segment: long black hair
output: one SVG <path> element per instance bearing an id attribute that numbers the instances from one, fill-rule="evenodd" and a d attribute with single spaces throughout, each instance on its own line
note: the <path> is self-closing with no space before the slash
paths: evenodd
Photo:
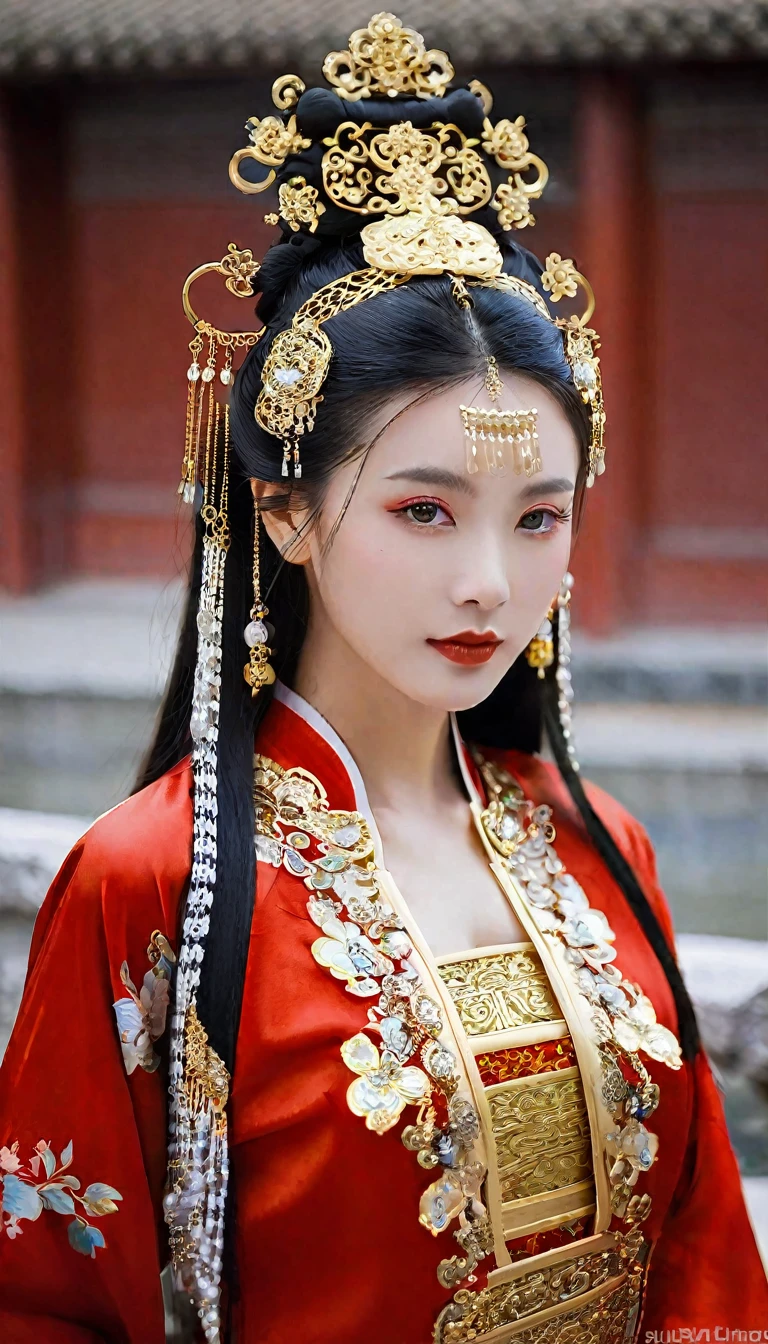
<path id="1" fill-rule="evenodd" d="M 249 586 L 254 514 L 250 478 L 281 483 L 282 445 L 258 426 L 253 413 L 266 357 L 275 334 L 287 327 L 298 307 L 321 286 L 366 264 L 359 235 L 360 218 L 327 201 L 316 235 L 287 231 L 267 253 L 257 280 L 262 293 L 256 312 L 268 327 L 264 337 L 248 354 L 234 384 L 231 401 L 233 459 L 230 480 L 231 548 L 226 562 L 219 751 L 218 865 L 215 897 L 197 1004 L 213 1048 L 233 1068 L 255 891 L 252 758 L 255 733 L 270 704 L 271 690 L 262 690 L 254 701 L 241 673 L 246 656 L 243 634 L 251 601 Z M 494 355 L 501 370 L 521 372 L 544 387 L 559 402 L 579 441 L 582 463 L 577 480 L 575 521 L 584 498 L 588 422 L 565 359 L 560 331 L 523 298 L 488 288 L 473 287 L 471 309 L 458 306 L 446 276 L 422 276 L 338 315 L 325 324 L 334 351 L 315 428 L 302 445 L 303 478 L 269 500 L 272 508 L 307 504 L 312 512 L 321 509 L 325 487 L 338 466 L 368 450 L 372 417 L 405 390 L 415 399 L 485 371 L 487 356 Z M 481 745 L 539 751 L 544 732 L 588 834 L 639 921 L 672 987 L 684 1057 L 691 1060 L 699 1047 L 693 1008 L 666 938 L 633 870 L 586 797 L 579 775 L 571 768 L 556 708 L 556 685 L 552 670 L 540 681 L 521 655 L 487 701 L 459 716 L 464 737 Z M 456 123 L 467 136 L 481 134 L 482 109 L 476 96 L 461 88 L 438 100 L 374 99 L 349 105 L 328 90 L 314 89 L 303 95 L 296 110 L 301 133 L 313 140 L 312 148 L 282 165 L 278 184 L 299 173 L 323 195 L 319 166 L 322 138 L 333 133 L 342 120 L 367 120 L 382 127 L 404 119 L 425 128 L 437 120 Z M 187 612 L 157 731 L 137 787 L 152 782 L 190 749 L 188 734 L 196 643 L 195 621 L 201 557 L 201 534 L 198 526 Z M 303 568 L 285 562 L 261 527 L 262 588 L 275 629 L 273 664 L 280 679 L 291 685 L 307 626 L 309 597 Z M 506 271 L 540 287 L 541 264 L 500 229 L 489 209 L 474 216 L 498 238 Z"/>

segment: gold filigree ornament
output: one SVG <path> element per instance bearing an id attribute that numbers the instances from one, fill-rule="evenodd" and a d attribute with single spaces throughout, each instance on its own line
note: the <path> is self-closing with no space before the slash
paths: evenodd
<path id="1" fill-rule="evenodd" d="M 370 265 L 386 270 L 430 274 L 447 271 L 464 276 L 489 277 L 502 272 L 501 250 L 486 228 L 461 218 L 491 203 L 493 187 L 486 163 L 475 147 L 480 141 L 466 136 L 455 124 L 435 122 L 428 130 L 419 130 L 407 120 L 381 132 L 367 122 L 360 125 L 348 120 L 323 142 L 328 146 L 321 164 L 325 192 L 339 206 L 357 213 L 386 216 L 361 230 L 365 256 Z M 503 121 L 495 129 L 486 117 L 487 138 L 482 145 L 495 144 L 497 161 L 506 167 L 513 164 L 514 174 L 507 186 L 526 200 L 541 194 L 548 175 L 543 163 L 525 150 L 513 156 Z M 522 227 L 534 221 L 527 203 L 505 227 Z M 533 163 L 539 171 L 534 183 L 525 184 L 521 172 Z"/>
<path id="2" fill-rule="evenodd" d="M 580 286 L 587 296 L 587 305 L 582 315 L 556 320 L 556 325 L 563 330 L 567 357 L 572 370 L 575 385 L 590 412 L 591 434 L 589 449 L 587 486 L 591 488 L 596 478 L 605 471 L 605 447 L 604 438 L 605 416 L 599 355 L 600 341 L 596 332 L 587 325 L 594 311 L 595 303 L 594 293 L 588 281 L 576 268 L 571 259 L 564 259 L 554 251 L 547 258 L 541 279 L 543 288 L 549 292 L 552 302 L 558 303 L 563 297 L 575 298 Z"/>
<path id="3" fill-rule="evenodd" d="M 360 232 L 367 267 L 326 285 L 297 312 L 289 330 L 277 336 L 265 364 L 262 390 L 255 407 L 256 422 L 283 443 L 283 475 L 301 476 L 299 439 L 312 430 L 333 351 L 321 324 L 356 303 L 422 275 L 448 274 L 457 303 L 468 307 L 466 281 L 496 287 L 527 299 L 546 320 L 554 321 L 545 300 L 526 282 L 502 273 L 502 252 L 489 230 L 466 216 L 491 205 L 504 229 L 527 227 L 535 223 L 530 204 L 541 196 L 549 176 L 545 163 L 530 151 L 523 116 L 491 123 L 492 96 L 485 86 L 475 81 L 469 86 L 483 110 L 482 135 L 468 138 L 455 124 L 436 121 L 423 130 L 406 120 L 386 128 L 347 120 L 324 143 L 321 165 L 323 192 L 339 208 L 372 218 Z M 351 36 L 347 51 L 329 53 L 322 71 L 341 97 L 355 101 L 375 94 L 442 98 L 454 72 L 445 52 L 427 50 L 421 36 L 384 11 Z M 230 164 L 230 180 L 247 194 L 263 191 L 275 178 L 275 169 L 312 144 L 302 133 L 298 105 L 306 85 L 295 75 L 284 75 L 273 84 L 273 101 L 283 117 L 249 118 L 250 144 L 236 153 Z M 591 414 L 588 485 L 604 470 L 603 409 L 596 333 L 585 325 L 591 309 L 581 318 L 558 319 L 575 383 Z M 493 409 L 484 428 L 477 413 L 464 424 L 471 444 L 473 433 L 495 446 L 488 463 L 500 466 L 496 442 L 515 444 L 515 470 L 530 474 L 540 468 L 532 411 L 505 413 Z M 280 212 L 292 230 L 314 232 L 324 206 L 318 190 L 299 177 L 280 186 Z M 572 289 L 569 276 L 548 265 L 543 278 L 555 302 Z M 262 183 L 247 182 L 239 167 L 249 157 L 271 169 Z M 485 155 L 491 156 L 508 178 L 494 187 Z M 553 254 L 549 261 L 569 268 L 591 295 L 588 284 L 572 265 Z M 470 450 L 468 465 L 477 466 L 476 454 Z"/>
<path id="4" fill-rule="evenodd" d="M 413 29 L 404 27 L 398 17 L 388 12 L 380 12 L 372 16 L 367 27 L 356 30 L 350 36 L 348 50 L 331 52 L 326 56 L 323 66 L 323 75 L 345 101 L 357 101 L 377 93 L 392 97 L 402 94 L 423 98 L 443 96 L 455 72 L 447 54 L 439 49 L 427 50 L 422 35 Z"/>
<path id="5" fill-rule="evenodd" d="M 319 290 L 297 310 L 290 327 L 275 338 L 265 362 L 262 378 L 262 388 L 254 408 L 255 419 L 264 430 L 281 440 L 283 448 L 282 475 L 289 475 L 289 462 L 293 459 L 294 476 L 300 479 L 302 472 L 299 449 L 299 439 L 314 427 L 317 406 L 322 400 L 321 390 L 332 356 L 332 344 L 321 326 L 328 319 L 368 298 L 391 289 L 409 279 L 410 275 L 395 275 L 373 270 L 359 270 L 330 283 Z"/>
<path id="6" fill-rule="evenodd" d="M 548 168 L 540 158 L 530 152 L 528 137 L 524 134 L 525 118 L 520 115 L 514 122 L 503 118 L 494 127 L 486 115 L 483 130 L 482 148 L 493 157 L 501 168 L 511 174 L 509 180 L 499 185 L 491 203 L 496 210 L 499 223 L 503 229 L 523 228 L 536 223 L 530 208 L 530 202 L 540 198 L 548 180 Z M 533 181 L 526 181 L 522 175 L 532 166 L 537 173 Z"/>
<path id="7" fill-rule="evenodd" d="M 306 179 L 301 176 L 296 176 L 280 186 L 278 194 L 280 208 L 279 215 L 289 226 L 293 232 L 297 232 L 305 225 L 311 234 L 316 231 L 320 217 L 325 211 L 326 207 L 318 198 L 318 192 L 316 188 L 306 183 Z"/>

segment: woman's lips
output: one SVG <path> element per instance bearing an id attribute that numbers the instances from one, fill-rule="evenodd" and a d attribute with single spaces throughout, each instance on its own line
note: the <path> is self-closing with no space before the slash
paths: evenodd
<path id="1" fill-rule="evenodd" d="M 502 642 L 492 631 L 479 634 L 475 632 L 465 631 L 444 640 L 428 639 L 428 643 L 450 661 L 467 666 L 479 665 L 488 661 Z"/>

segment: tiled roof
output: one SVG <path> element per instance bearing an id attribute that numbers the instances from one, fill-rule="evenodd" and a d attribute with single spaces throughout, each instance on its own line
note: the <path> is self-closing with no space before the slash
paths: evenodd
<path id="1" fill-rule="evenodd" d="M 0 0 L 0 72 L 143 68 L 160 70 L 291 69 L 320 83 L 320 65 L 327 50 L 345 48 L 350 31 L 366 24 L 375 5 L 351 0 L 162 0 Z M 717 60 L 740 56 L 762 57 L 768 54 L 768 0 L 484 0 L 411 0 L 392 6 L 403 21 L 424 33 L 428 45 L 447 49 L 460 72 L 482 63 L 620 61 L 648 58 Z"/>

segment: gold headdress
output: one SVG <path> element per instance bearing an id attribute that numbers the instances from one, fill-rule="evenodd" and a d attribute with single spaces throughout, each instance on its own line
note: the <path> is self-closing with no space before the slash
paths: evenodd
<path id="1" fill-rule="evenodd" d="M 283 475 L 301 476 L 300 440 L 312 430 L 334 350 L 324 323 L 353 306 L 424 275 L 448 274 L 456 302 L 471 307 L 473 287 L 493 287 L 531 304 L 543 318 L 554 322 L 545 298 L 531 285 L 502 271 L 502 253 L 491 232 L 470 216 L 480 210 L 494 210 L 501 229 L 523 229 L 535 223 L 531 208 L 547 184 L 547 167 L 530 151 L 523 117 L 491 123 L 492 98 L 485 86 L 474 80 L 468 87 L 480 102 L 482 132 L 475 138 L 439 118 L 421 130 L 406 119 L 384 128 L 345 119 L 324 142 L 320 170 L 323 194 L 298 173 L 279 186 L 279 216 L 290 231 L 315 233 L 331 206 L 368 218 L 360 230 L 366 266 L 322 287 L 305 302 L 271 344 L 254 413 L 259 425 L 283 444 Z M 169 1177 L 165 1202 L 176 1284 L 196 1305 L 208 1344 L 219 1344 L 223 1225 L 227 1178 L 227 1069 L 209 1045 L 197 1012 L 197 995 L 216 878 L 218 725 L 224 573 L 229 537 L 227 514 L 229 413 L 215 398 L 216 374 L 226 391 L 232 380 L 234 353 L 255 345 L 265 331 L 226 332 L 198 317 L 190 302 L 190 285 L 206 271 L 221 273 L 231 294 L 251 297 L 260 263 L 232 242 L 223 258 L 193 270 L 183 289 L 184 310 L 193 327 L 181 493 L 190 502 L 201 483 L 204 538 L 193 712 L 194 826 L 193 865 L 177 972 L 171 1048 Z M 348 50 L 328 54 L 322 71 L 333 89 L 348 103 L 380 96 L 440 100 L 455 73 L 446 53 L 427 49 L 421 36 L 388 13 L 380 13 L 350 37 Z M 575 384 L 591 413 L 588 485 L 604 470 L 603 411 L 597 336 L 587 324 L 595 305 L 590 286 L 572 263 L 553 253 L 547 259 L 541 282 L 552 303 L 585 289 L 588 302 L 583 316 L 557 319 Z M 306 85 L 290 73 L 275 81 L 272 92 L 278 115 L 248 119 L 249 144 L 235 153 L 228 168 L 232 182 L 246 194 L 259 194 L 275 182 L 277 169 L 312 146 L 301 125 L 299 102 Z M 476 441 L 485 441 L 488 468 L 500 469 L 504 443 L 512 442 L 516 470 L 539 470 L 535 412 L 493 408 L 462 407 L 470 469 L 477 469 Z M 254 521 L 254 604 L 245 634 L 251 655 L 244 674 L 254 694 L 274 680 L 267 643 L 271 636 L 258 589 L 258 513 Z M 243 178 L 240 168 L 251 160 L 270 170 L 259 183 Z M 501 389 L 495 362 L 489 361 L 486 387 L 494 404 Z"/>

